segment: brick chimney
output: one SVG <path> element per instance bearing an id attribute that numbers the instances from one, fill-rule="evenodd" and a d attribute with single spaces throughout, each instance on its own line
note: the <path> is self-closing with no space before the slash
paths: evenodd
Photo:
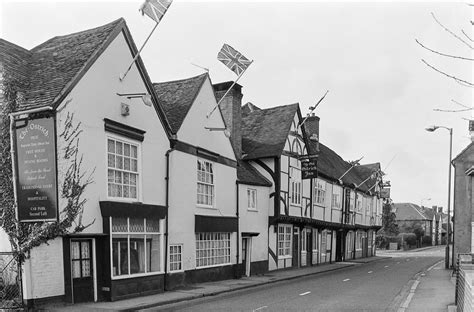
<path id="1" fill-rule="evenodd" d="M 442 213 L 443 211 L 443 207 L 438 207 L 438 213 Z"/>
<path id="2" fill-rule="evenodd" d="M 307 118 L 304 124 L 304 127 L 310 141 L 311 142 L 316 142 L 317 149 L 319 152 L 319 124 L 320 118 L 313 113 L 310 115 L 308 114 Z"/>
<path id="3" fill-rule="evenodd" d="M 235 84 L 222 101 L 219 106 L 221 112 L 227 129 L 229 130 L 231 143 L 234 150 L 235 155 L 237 159 L 241 159 L 242 150 L 241 143 L 242 139 L 241 132 L 242 115 L 241 111 L 242 99 L 242 86 L 238 84 Z M 228 81 L 213 85 L 216 100 L 219 101 L 229 89 L 233 83 L 233 81 Z"/>

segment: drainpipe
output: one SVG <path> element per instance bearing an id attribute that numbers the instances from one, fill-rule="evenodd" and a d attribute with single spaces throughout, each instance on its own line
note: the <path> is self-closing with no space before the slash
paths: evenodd
<path id="1" fill-rule="evenodd" d="M 165 260 L 164 267 L 165 265 L 164 283 L 164 287 L 166 291 L 166 285 L 168 269 L 167 264 L 168 266 L 168 253 L 169 245 L 168 247 L 169 225 L 169 173 L 170 153 L 174 150 L 174 146 L 168 150 L 167 151 L 165 155 L 166 157 L 166 178 L 165 176 L 166 184 L 166 203 L 165 201 L 166 209 L 167 211 L 165 225 L 166 223 L 165 240 Z"/>
<path id="2" fill-rule="evenodd" d="M 239 236 L 239 229 L 240 229 L 239 225 L 240 221 L 239 216 L 239 184 L 237 180 L 236 181 L 236 216 L 238 221 L 237 225 L 236 242 L 236 267 L 239 268 L 239 241 L 240 243 Z M 239 270 L 238 276 L 240 279 L 241 275 L 241 270 Z"/>

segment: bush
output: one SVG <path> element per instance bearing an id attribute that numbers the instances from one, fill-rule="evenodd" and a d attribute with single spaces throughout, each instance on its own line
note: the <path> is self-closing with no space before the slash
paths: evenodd
<path id="1" fill-rule="evenodd" d="M 417 243 L 417 238 L 416 234 L 412 233 L 400 233 L 398 236 L 399 240 L 403 240 L 403 245 L 404 245 L 410 248 L 415 247 L 416 247 Z"/>
<path id="2" fill-rule="evenodd" d="M 431 246 L 432 244 L 432 237 L 430 236 L 423 236 L 422 241 L 422 245 L 425 246 Z"/>
<path id="3" fill-rule="evenodd" d="M 376 244 L 377 248 L 384 249 L 388 249 L 390 243 L 398 243 L 400 246 L 401 240 L 398 236 L 390 236 L 382 234 L 378 234 L 377 236 L 376 234 Z"/>

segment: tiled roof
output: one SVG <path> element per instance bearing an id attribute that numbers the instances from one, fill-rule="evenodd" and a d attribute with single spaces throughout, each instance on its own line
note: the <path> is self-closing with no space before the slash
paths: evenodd
<path id="1" fill-rule="evenodd" d="M 22 63 L 22 67 L 25 71 L 24 78 L 27 85 L 24 98 L 19 104 L 18 110 L 24 110 L 32 108 L 54 105 L 61 93 L 65 91 L 66 87 L 71 85 L 77 76 L 84 72 L 83 69 L 93 62 L 105 44 L 108 38 L 110 38 L 115 29 L 117 31 L 126 24 L 122 18 L 106 25 L 80 32 L 63 36 L 58 36 L 51 39 L 30 50 L 27 54 L 25 49 L 13 63 L 17 64 Z M 3 46 L 6 46 L 3 41 Z"/>
<path id="2" fill-rule="evenodd" d="M 394 203 L 392 204 L 395 210 L 394 212 L 396 216 L 396 220 L 432 220 L 432 217 L 431 219 L 424 214 L 419 206 L 411 203 Z"/>
<path id="3" fill-rule="evenodd" d="M 345 160 L 330 148 L 319 142 L 319 150 L 317 163 L 318 173 L 319 174 L 327 178 L 334 180 L 338 180 L 343 175 L 345 176 L 342 178 L 343 184 L 350 186 L 356 186 L 361 184 L 358 189 L 362 191 L 367 191 L 372 187 L 375 182 L 370 179 L 362 184 L 361 183 L 369 177 L 374 172 L 370 168 L 370 164 L 368 167 L 364 165 L 360 166 L 356 166 L 350 170 L 351 164 Z M 315 149 L 315 143 L 311 142 L 312 149 Z"/>
<path id="4" fill-rule="evenodd" d="M 251 102 L 247 102 L 247 103 L 243 105 L 241 109 L 242 109 L 242 114 L 248 114 L 252 112 L 258 110 L 262 110 Z"/>
<path id="5" fill-rule="evenodd" d="M 171 127 L 173 133 L 177 133 L 203 84 L 208 75 L 207 73 L 191 78 L 173 81 L 157 83 L 153 83 L 154 89 L 159 101 L 163 108 Z"/>
<path id="6" fill-rule="evenodd" d="M 237 174 L 238 182 L 242 183 L 243 184 L 253 185 L 266 186 L 272 186 L 272 183 L 268 180 L 260 173 L 253 167 L 245 161 L 240 160 L 238 161 Z"/>
<path id="7" fill-rule="evenodd" d="M 266 109 L 256 110 L 252 112 L 242 113 L 242 151 L 245 159 L 252 159 L 277 156 L 281 155 L 292 123 L 295 115 L 298 111 L 298 103 Z"/>

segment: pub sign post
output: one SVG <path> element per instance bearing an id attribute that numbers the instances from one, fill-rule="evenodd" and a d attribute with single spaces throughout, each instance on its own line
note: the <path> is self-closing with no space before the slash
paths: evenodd
<path id="1" fill-rule="evenodd" d="M 56 150 L 56 135 L 55 118 L 53 114 L 44 115 L 44 114 L 32 119 L 18 119 L 14 120 L 14 129 L 13 133 L 14 137 L 15 161 L 16 189 L 18 216 L 19 222 L 34 222 L 57 221 L 58 217 L 57 167 Z"/>

